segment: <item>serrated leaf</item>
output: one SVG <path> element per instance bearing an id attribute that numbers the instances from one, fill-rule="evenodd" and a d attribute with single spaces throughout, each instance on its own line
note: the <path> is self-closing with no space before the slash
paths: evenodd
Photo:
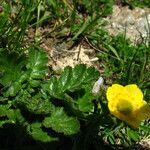
<path id="1" fill-rule="evenodd" d="M 37 122 L 36 122 L 34 123 L 33 123 L 27 127 L 27 131 L 29 135 L 31 135 L 34 140 L 43 142 L 47 142 L 58 141 L 58 138 L 57 137 L 53 137 L 48 134 L 48 133 L 43 131 L 41 127 L 41 123 Z"/>
<path id="2" fill-rule="evenodd" d="M 21 124 L 25 122 L 25 119 L 21 113 L 20 109 L 15 109 L 13 115 L 8 116 L 12 118 L 16 121 L 14 122 L 16 122 Z"/>
<path id="3" fill-rule="evenodd" d="M 66 90 L 67 88 L 68 90 L 69 85 L 70 87 L 69 83 L 72 81 L 70 81 L 72 77 L 72 68 L 68 66 L 64 69 L 64 70 L 60 77 L 58 81 L 58 87 L 60 88 L 60 92 L 61 90 L 62 92 Z"/>
<path id="4" fill-rule="evenodd" d="M 7 105 L 0 105 L 0 117 L 6 116 L 9 109 L 11 105 L 9 104 L 5 104 Z"/>
<path id="5" fill-rule="evenodd" d="M 87 68 L 83 76 L 83 82 L 86 83 L 87 83 L 98 78 L 99 76 L 99 74 L 98 69 L 97 71 L 94 67 L 91 67 Z"/>
<path id="6" fill-rule="evenodd" d="M 80 64 L 81 65 L 76 65 L 74 68 L 68 67 L 65 68 L 59 79 L 58 79 L 55 77 L 52 78 L 43 85 L 42 86 L 43 90 L 48 92 L 51 96 L 62 99 L 64 98 L 63 95 L 68 91 L 73 91 L 77 89 L 81 89 L 83 85 L 88 84 L 95 80 L 99 77 L 99 73 L 95 68 L 91 67 L 87 68 L 86 65 Z"/>
<path id="7" fill-rule="evenodd" d="M 0 74 L 1 74 L 0 78 L 0 82 L 3 86 L 7 86 L 10 85 L 10 84 L 18 79 L 22 73 L 22 69 L 25 65 L 26 59 L 26 57 L 22 55 L 23 56 L 20 56 L 16 53 L 10 53 L 7 51 L 2 51 L 4 52 L 0 52 Z"/>
<path id="8" fill-rule="evenodd" d="M 71 83 L 70 86 L 71 84 L 70 88 L 75 88 L 81 84 L 82 84 L 84 74 L 85 74 L 87 67 L 86 69 L 86 65 L 80 64 L 81 65 L 77 65 L 73 68 L 72 75 Z"/>
<path id="9" fill-rule="evenodd" d="M 21 83 L 17 82 L 14 82 L 8 89 L 5 94 L 6 97 L 11 96 L 15 96 L 16 94 L 17 92 L 18 94 L 18 90 L 19 92 L 22 87 Z"/>
<path id="10" fill-rule="evenodd" d="M 22 107 L 28 111 L 34 114 L 42 114 L 40 115 L 50 114 L 53 110 L 55 106 L 51 103 L 49 99 L 46 99 L 42 98 L 41 93 L 40 93 L 36 95 L 31 97 L 32 96 L 25 95 L 25 94 L 20 97 L 18 97 L 16 101 L 18 105 Z"/>
<path id="11" fill-rule="evenodd" d="M 53 111 L 50 117 L 46 117 L 43 122 L 43 125 L 47 128 L 51 128 L 57 132 L 62 133 L 64 133 L 64 135 L 72 135 L 78 133 L 80 129 L 80 125 L 78 120 L 76 118 L 72 117 L 69 116 L 65 113 L 63 108 L 56 108 L 55 111 Z"/>
<path id="12" fill-rule="evenodd" d="M 58 96 L 59 94 L 58 94 L 58 86 L 57 85 L 59 85 L 57 84 L 58 83 L 57 78 L 55 76 L 53 77 L 47 82 L 48 84 L 42 85 L 43 88 L 42 89 L 45 89 L 46 91 L 48 90 L 48 93 L 50 93 L 50 95 L 57 98 L 57 97 L 60 97 Z M 46 90 L 46 89 L 48 89 Z"/>
<path id="13" fill-rule="evenodd" d="M 8 120 L 4 120 L 0 121 L 0 128 L 1 128 L 6 124 L 12 124 L 12 121 Z"/>
<path id="14" fill-rule="evenodd" d="M 48 72 L 48 68 L 47 66 L 48 62 L 48 58 L 45 52 L 44 51 L 44 50 L 37 48 L 33 48 L 29 49 L 28 61 L 27 68 L 29 71 L 30 69 L 30 80 L 35 79 L 42 79 Z"/>
<path id="15" fill-rule="evenodd" d="M 86 90 L 89 90 L 89 91 L 86 92 L 85 93 L 84 95 L 77 100 L 77 103 L 80 111 L 84 112 L 88 112 L 88 113 L 93 111 L 94 109 L 94 103 L 92 102 L 94 98 L 93 94 L 90 92 L 91 91 L 88 89 Z"/>
<path id="16" fill-rule="evenodd" d="M 0 126 L 1 128 L 4 124 L 8 123 L 13 124 L 17 122 L 15 121 L 19 122 L 17 121 L 22 122 L 24 121 L 24 119 L 21 114 L 20 111 L 21 110 L 15 109 L 17 110 L 9 108 L 11 107 L 11 104 L 7 104 L 5 105 L 1 105 L 0 108 L 0 117 L 4 117 L 5 119 L 6 120 L 1 120 L 0 118 Z"/>

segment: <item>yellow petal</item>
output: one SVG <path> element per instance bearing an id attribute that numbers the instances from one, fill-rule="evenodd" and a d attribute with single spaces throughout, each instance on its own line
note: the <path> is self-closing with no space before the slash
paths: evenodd
<path id="1" fill-rule="evenodd" d="M 141 121 L 137 119 L 132 117 L 133 116 L 127 115 L 125 115 L 119 112 L 114 112 L 112 113 L 111 111 L 111 115 L 112 114 L 119 119 L 125 122 L 129 125 L 134 128 L 138 128 L 141 122 Z"/>
<path id="2" fill-rule="evenodd" d="M 147 105 L 144 107 L 143 107 L 137 111 L 133 113 L 129 114 L 125 114 L 123 111 L 123 113 L 118 111 L 110 111 L 112 115 L 113 115 L 119 119 L 125 122 L 130 125 L 130 126 L 134 128 L 138 128 L 141 122 L 147 118 L 150 111 L 150 107 Z"/>
<path id="3" fill-rule="evenodd" d="M 131 126 L 135 128 L 137 128 L 143 120 L 147 118 L 147 117 L 150 112 L 150 107 L 147 103 L 147 102 L 143 100 L 143 95 L 142 91 L 138 88 L 138 86 L 134 84 L 128 85 L 124 87 L 124 86 L 117 84 L 115 84 L 113 85 L 107 89 L 106 95 L 108 100 L 108 107 L 110 111 L 111 115 L 112 114 L 121 120 L 124 121 Z"/>
<path id="4" fill-rule="evenodd" d="M 130 98 L 135 101 L 137 101 L 135 102 L 139 101 L 143 100 L 143 95 L 142 91 L 138 88 L 138 86 L 134 84 L 130 84 L 130 85 L 125 86 L 125 88 L 130 95 Z"/>
<path id="5" fill-rule="evenodd" d="M 121 93 L 123 92 L 121 91 L 125 89 L 124 88 L 122 85 L 116 84 L 114 84 L 110 87 L 108 87 L 106 94 L 108 101 L 110 101 L 114 99 L 114 97 L 115 97 Z"/>
<path id="6" fill-rule="evenodd" d="M 137 110 L 138 111 L 133 112 L 130 116 L 126 116 L 126 119 L 125 117 L 126 120 L 123 120 L 126 122 L 130 125 L 135 128 L 138 128 L 141 122 L 147 118 L 150 112 L 150 106 L 145 102 L 146 103 Z"/>
<path id="7" fill-rule="evenodd" d="M 141 107 L 138 107 L 140 108 L 136 110 L 135 113 L 135 117 L 139 119 L 137 120 L 141 120 L 141 121 L 146 119 L 150 113 L 150 107 L 147 103 L 147 102 L 143 100 L 143 104 L 142 102 Z"/>

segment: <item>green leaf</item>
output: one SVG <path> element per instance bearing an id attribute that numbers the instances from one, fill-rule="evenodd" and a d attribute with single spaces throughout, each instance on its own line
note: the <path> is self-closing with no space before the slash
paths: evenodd
<path id="1" fill-rule="evenodd" d="M 24 94 L 17 98 L 16 101 L 18 105 L 19 106 L 25 108 L 25 109 L 33 114 L 41 114 L 45 115 L 46 114 L 50 114 L 53 110 L 55 106 L 51 103 L 49 99 L 47 99 L 43 98 L 41 94 L 43 93 L 40 93 L 36 95 L 31 97 L 32 96 L 28 93 L 29 95 Z"/>
<path id="2" fill-rule="evenodd" d="M 133 141 L 137 142 L 139 140 L 139 136 L 138 132 L 133 130 L 129 128 L 127 128 L 127 133 L 128 137 L 132 139 Z"/>
<path id="3" fill-rule="evenodd" d="M 65 113 L 63 108 L 56 108 L 55 111 L 53 111 L 50 117 L 46 117 L 43 122 L 43 125 L 47 128 L 51 128 L 57 132 L 62 133 L 64 133 L 64 135 L 72 135 L 78 133 L 80 130 L 80 126 L 79 122 L 76 118 L 72 117 L 69 116 Z"/>
<path id="4" fill-rule="evenodd" d="M 14 118 L 15 122 L 18 123 L 22 124 L 25 123 L 25 119 L 21 113 L 21 110 L 19 109 L 15 109 L 13 115 L 12 116 L 10 115 L 11 118 Z"/>
<path id="5" fill-rule="evenodd" d="M 48 58 L 46 54 L 43 49 L 36 48 L 33 48 L 29 49 L 28 61 L 27 68 L 29 71 L 30 69 L 30 78 L 29 78 L 30 80 L 37 79 L 41 79 L 45 77 L 48 72 L 48 68 L 47 66 L 48 62 Z"/>
<path id="6" fill-rule="evenodd" d="M 24 119 L 22 115 L 21 114 L 19 109 L 13 109 L 9 108 L 11 107 L 11 104 L 7 104 L 5 105 L 0 105 L 0 127 L 1 127 L 5 124 L 9 124 L 7 123 L 11 124 L 15 124 L 17 122 L 24 122 Z M 3 117 L 6 119 L 1 120 L 1 117 Z"/>
<path id="7" fill-rule="evenodd" d="M 19 92 L 22 87 L 21 83 L 17 82 L 14 82 L 8 89 L 5 94 L 6 97 L 11 96 L 15 96 L 16 94 L 17 92 L 18 94 L 18 90 Z"/>
<path id="8" fill-rule="evenodd" d="M 89 17 L 85 20 L 87 21 L 83 21 L 85 22 L 80 26 L 79 30 L 74 36 L 72 39 L 73 40 L 77 39 L 78 36 L 84 32 L 89 25 L 90 21 L 91 18 Z"/>
<path id="9" fill-rule="evenodd" d="M 24 84 L 21 84 L 26 81 L 27 81 L 28 77 L 27 73 L 22 72 L 24 73 L 21 75 L 19 75 L 21 76 L 17 78 L 15 82 L 12 83 L 8 89 L 5 94 L 6 97 L 13 96 L 15 96 L 22 88 L 23 90 Z"/>
<path id="10" fill-rule="evenodd" d="M 92 94 L 90 89 L 88 88 L 87 88 L 84 95 L 81 97 L 79 97 L 79 99 L 77 101 L 78 106 L 80 111 L 84 112 L 88 112 L 88 113 L 93 111 L 94 109 L 94 103 L 92 102 L 94 98 L 93 94 Z"/>
<path id="11" fill-rule="evenodd" d="M 5 124 L 9 124 L 13 123 L 9 120 L 4 120 L 0 121 L 0 128 L 2 128 Z"/>
<path id="12" fill-rule="evenodd" d="M 11 105 L 9 104 L 5 104 L 7 105 L 0 105 L 0 117 L 2 117 L 6 116 Z"/>
<path id="13" fill-rule="evenodd" d="M 0 57 L 2 57 L 2 59 L 0 59 L 0 68 L 1 70 L 0 75 L 1 73 L 0 79 L 0 83 L 5 86 L 8 86 L 8 89 L 6 93 L 5 94 L 6 97 L 11 96 L 15 96 L 19 90 L 20 91 L 23 88 L 22 85 L 23 82 L 26 83 L 28 82 L 32 87 L 36 87 L 40 85 L 41 81 L 46 75 L 48 73 L 48 69 L 47 65 L 48 61 L 48 58 L 45 52 L 41 49 L 35 48 L 31 48 L 30 50 L 29 48 L 29 53 L 26 57 L 24 56 L 19 56 L 18 54 L 14 53 L 7 54 L 5 51 L 5 53 L 3 52 L 0 53 Z M 24 63 L 26 62 L 27 64 Z M 26 69 L 25 67 L 26 65 Z"/>
<path id="14" fill-rule="evenodd" d="M 110 134 L 108 137 L 108 139 L 113 146 L 115 143 L 115 136 L 114 138 L 113 134 Z"/>
<path id="15" fill-rule="evenodd" d="M 55 77 L 53 77 L 43 85 L 42 84 L 42 89 L 48 93 L 52 96 L 61 99 L 65 98 L 64 97 L 65 92 L 69 91 L 73 91 L 77 89 L 79 90 L 80 89 L 84 86 L 83 85 L 89 84 L 93 81 L 97 79 L 99 77 L 99 73 L 95 68 L 91 67 L 87 68 L 86 65 L 80 64 L 81 65 L 76 65 L 74 68 L 68 67 L 65 68 L 59 79 L 58 79 Z"/>
<path id="16" fill-rule="evenodd" d="M 72 68 L 68 66 L 64 69 L 64 70 L 60 77 L 58 81 L 58 84 L 55 84 L 58 86 L 59 90 L 59 91 L 64 92 L 70 87 L 70 86 L 69 82 L 70 84 L 72 77 Z"/>
<path id="17" fill-rule="evenodd" d="M 50 136 L 48 133 L 43 131 L 41 127 L 42 126 L 41 123 L 37 122 L 31 124 L 27 127 L 27 131 L 29 135 L 31 135 L 34 140 L 43 142 L 47 142 L 58 141 L 58 138 Z"/>
<path id="18" fill-rule="evenodd" d="M 121 60 L 115 48 L 110 45 L 107 45 L 108 47 L 114 54 L 119 61 Z"/>
<path id="19" fill-rule="evenodd" d="M 72 78 L 70 82 L 71 82 L 70 85 L 72 85 L 68 88 L 70 89 L 71 89 L 71 90 L 76 88 L 80 86 L 82 84 L 84 75 L 85 75 L 87 70 L 85 69 L 87 69 L 85 65 L 81 64 L 82 65 L 77 65 L 73 68 L 72 73 Z"/>
<path id="20" fill-rule="evenodd" d="M 60 97 L 58 91 L 58 82 L 56 77 L 54 76 L 55 77 L 51 77 L 51 79 L 46 83 L 48 84 L 43 84 L 42 87 L 43 90 L 48 92 L 51 96 L 58 98 Z"/>
<path id="21" fill-rule="evenodd" d="M 22 69 L 25 65 L 26 59 L 26 57 L 22 55 L 23 56 L 19 56 L 19 54 L 15 53 L 10 53 L 7 51 L 3 51 L 1 52 L 0 53 L 0 75 L 1 73 L 0 79 L 0 83 L 4 86 L 8 86 L 18 79 L 22 74 Z"/>

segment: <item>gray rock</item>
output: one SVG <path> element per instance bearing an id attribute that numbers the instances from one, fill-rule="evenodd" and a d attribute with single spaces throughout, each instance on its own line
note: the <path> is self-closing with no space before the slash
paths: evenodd
<path id="1" fill-rule="evenodd" d="M 109 16 L 106 19 L 106 20 L 108 23 L 108 25 L 106 25 L 106 29 L 110 32 L 110 34 L 116 35 L 119 33 L 125 33 L 126 31 L 126 36 L 132 40 L 130 41 L 137 42 L 141 42 L 142 39 L 144 39 L 146 43 L 147 42 L 149 38 L 149 32 L 150 28 L 149 30 L 150 20 L 150 8 L 146 8 L 142 9 L 140 8 L 136 8 L 132 10 L 127 7 L 121 7 L 121 8 L 115 5 L 113 8 L 113 13 Z"/>

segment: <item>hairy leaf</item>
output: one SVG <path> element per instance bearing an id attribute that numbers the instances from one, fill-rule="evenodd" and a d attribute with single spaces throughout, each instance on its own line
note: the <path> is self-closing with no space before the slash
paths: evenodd
<path id="1" fill-rule="evenodd" d="M 43 98 L 41 94 L 43 93 L 36 94 L 35 96 L 32 96 L 28 93 L 24 93 L 24 94 L 17 98 L 16 101 L 19 106 L 26 109 L 28 111 L 32 113 L 33 114 L 41 114 L 45 115 L 46 114 L 50 114 L 53 110 L 55 106 L 47 99 Z"/>
<path id="2" fill-rule="evenodd" d="M 43 125 L 47 128 L 51 128 L 57 132 L 62 133 L 64 133 L 64 135 L 72 135 L 78 133 L 80 129 L 80 125 L 77 119 L 73 117 L 68 116 L 64 111 L 64 109 L 62 108 L 56 108 L 55 111 L 53 111 L 50 117 L 46 117 L 43 122 Z"/>

